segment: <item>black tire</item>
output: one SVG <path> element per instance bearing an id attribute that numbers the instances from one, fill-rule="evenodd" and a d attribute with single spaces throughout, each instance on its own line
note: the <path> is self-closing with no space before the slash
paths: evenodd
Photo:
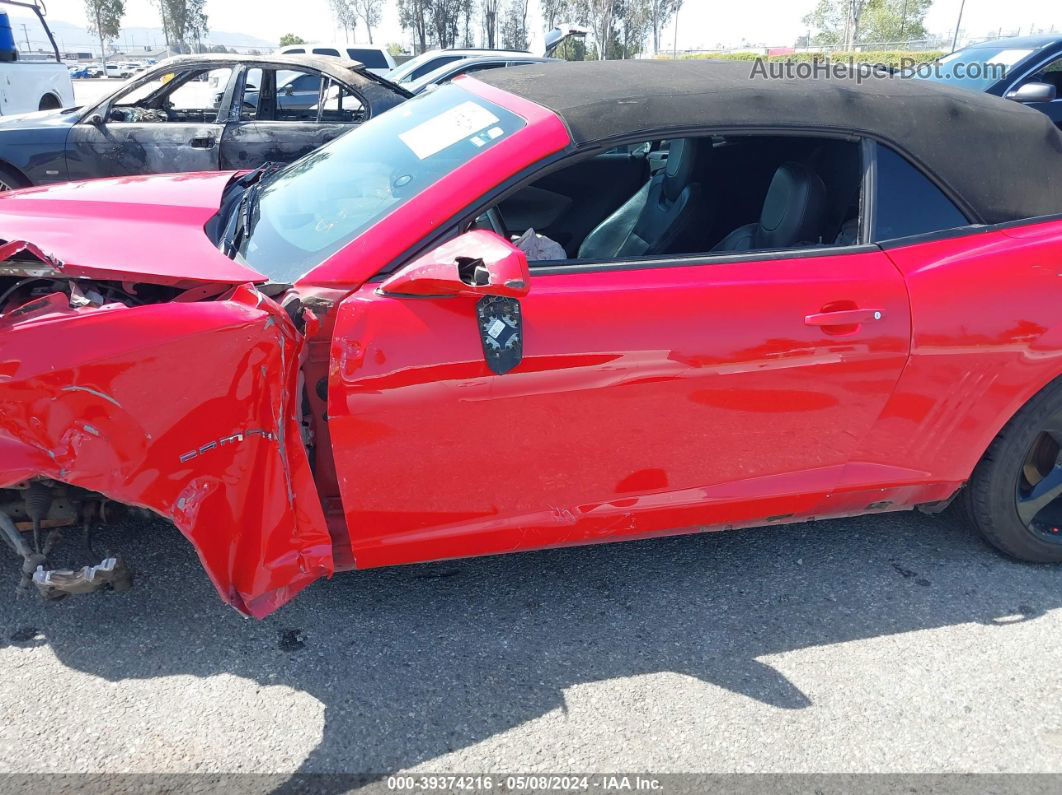
<path id="1" fill-rule="evenodd" d="M 28 187 L 32 184 L 20 174 L 9 168 L 0 164 L 0 192 Z"/>
<path id="2" fill-rule="evenodd" d="M 39 111 L 56 110 L 61 107 L 61 101 L 53 94 L 47 94 L 39 101 Z"/>
<path id="3" fill-rule="evenodd" d="M 1053 499 L 1036 511 L 1042 500 L 1034 500 L 1037 485 L 1053 485 L 1062 472 L 1062 433 L 1049 434 L 1046 428 L 1057 428 L 1062 422 L 1062 379 L 1054 381 L 1035 396 L 1010 420 L 993 441 L 972 474 L 962 496 L 962 511 L 988 542 L 1006 554 L 1021 560 L 1043 563 L 1062 562 L 1062 496 Z M 1043 488 L 1044 496 L 1054 493 L 1054 489 Z"/>

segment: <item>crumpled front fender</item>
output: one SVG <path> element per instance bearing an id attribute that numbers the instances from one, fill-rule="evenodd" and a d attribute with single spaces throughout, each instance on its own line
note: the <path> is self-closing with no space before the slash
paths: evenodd
<path id="1" fill-rule="evenodd" d="M 261 618 L 285 603 L 309 583 L 333 572 L 332 546 L 300 433 L 297 385 L 302 339 L 282 309 L 248 285 L 221 300 L 126 307 L 122 305 L 55 311 L 43 301 L 41 310 L 7 318 L 0 332 L 0 488 L 33 477 L 46 477 L 98 492 L 117 502 L 144 507 L 172 520 L 195 547 L 206 570 L 222 598 L 242 613 Z"/>

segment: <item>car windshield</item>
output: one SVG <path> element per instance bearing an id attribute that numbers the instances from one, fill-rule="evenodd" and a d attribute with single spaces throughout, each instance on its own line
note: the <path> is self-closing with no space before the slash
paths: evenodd
<path id="1" fill-rule="evenodd" d="M 436 182 L 526 125 L 522 118 L 451 84 L 437 91 L 425 94 L 369 121 L 311 153 L 268 178 L 257 195 L 257 206 L 236 258 L 277 282 L 290 282 L 321 263 L 374 224 Z"/>
<path id="2" fill-rule="evenodd" d="M 413 94 L 419 94 L 425 87 L 443 81 L 441 80 L 452 72 L 453 67 L 447 64 L 428 72 L 415 79 L 403 81 L 403 86 Z"/>
<path id="3" fill-rule="evenodd" d="M 925 67 L 916 69 L 913 74 L 914 77 L 944 83 L 958 87 L 976 91 L 985 91 L 998 82 L 1008 77 L 1010 70 L 1034 52 L 1034 50 L 999 47 L 971 47 L 956 51 Z"/>
<path id="4" fill-rule="evenodd" d="M 387 73 L 387 78 L 393 82 L 400 83 L 408 83 L 448 63 L 461 59 L 462 56 L 454 54 L 446 56 L 438 51 L 430 51 L 414 57 Z"/>

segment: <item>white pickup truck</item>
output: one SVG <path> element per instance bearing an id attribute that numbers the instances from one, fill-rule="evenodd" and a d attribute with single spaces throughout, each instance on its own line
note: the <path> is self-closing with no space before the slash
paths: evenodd
<path id="1" fill-rule="evenodd" d="M 57 109 L 74 105 L 73 90 L 68 69 L 64 64 L 49 62 L 23 62 L 0 63 L 0 116 L 5 116 L 41 110 Z"/>
<path id="2" fill-rule="evenodd" d="M 15 0 L 0 0 L 4 4 L 29 9 L 36 14 L 55 50 L 55 61 L 26 61 L 20 59 L 15 48 L 8 17 L 0 11 L 0 116 L 4 116 L 74 106 L 73 88 L 68 68 L 60 59 L 58 50 L 40 8 L 36 3 L 19 2 Z"/>

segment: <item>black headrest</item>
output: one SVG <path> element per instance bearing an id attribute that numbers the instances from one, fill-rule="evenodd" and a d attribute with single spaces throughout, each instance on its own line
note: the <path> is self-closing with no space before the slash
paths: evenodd
<path id="1" fill-rule="evenodd" d="M 672 139 L 669 144 L 668 155 L 664 172 L 663 189 L 665 197 L 670 201 L 674 201 L 689 183 L 696 167 L 699 147 L 696 139 Z"/>
<path id="2" fill-rule="evenodd" d="M 786 248 L 798 243 L 817 243 L 824 222 L 826 189 L 822 179 L 808 166 L 795 162 L 786 162 L 776 170 L 765 198 L 757 232 L 757 248 Z"/>

